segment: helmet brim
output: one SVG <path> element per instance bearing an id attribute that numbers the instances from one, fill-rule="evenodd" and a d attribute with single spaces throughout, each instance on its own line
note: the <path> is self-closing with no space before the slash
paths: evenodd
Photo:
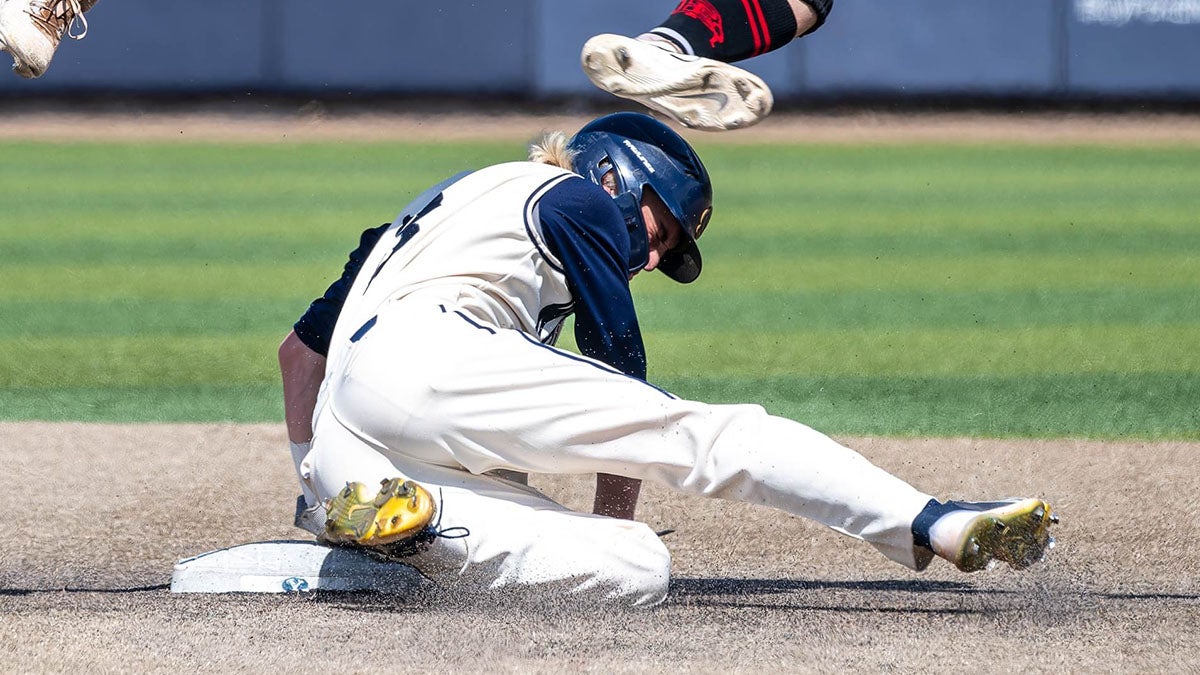
<path id="1" fill-rule="evenodd" d="M 670 278 L 679 283 L 686 284 L 693 282 L 699 277 L 702 269 L 702 259 L 698 245 L 695 240 L 689 238 L 663 256 L 657 268 Z"/>

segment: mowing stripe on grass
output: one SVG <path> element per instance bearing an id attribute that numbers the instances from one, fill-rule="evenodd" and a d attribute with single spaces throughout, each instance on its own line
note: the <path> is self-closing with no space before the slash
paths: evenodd
<path id="1" fill-rule="evenodd" d="M 1068 326 L 1004 331 L 985 329 L 706 332 L 688 333 L 657 331 L 647 337 L 651 380 L 685 377 L 701 372 L 712 376 L 767 377 L 780 375 L 915 376 L 1131 373 L 1173 373 L 1200 377 L 1200 329 L 1193 326 Z M 14 338 L 0 340 L 0 352 L 10 356 L 0 362 L 0 388 L 52 385 L 129 385 L 183 383 L 273 382 L 278 377 L 274 351 L 286 330 L 260 335 L 169 336 Z"/>
<path id="2" fill-rule="evenodd" d="M 955 327 L 1008 329 L 1012 328 L 1118 324 L 1151 326 L 1190 325 L 1200 333 L 1200 288 L 1190 286 L 1158 289 L 1105 288 L 1078 290 L 1044 289 L 1005 289 L 971 292 L 911 290 L 872 290 L 806 293 L 733 291 L 697 291 L 688 295 L 648 294 L 638 297 L 640 324 L 649 335 L 659 331 L 705 331 L 745 329 L 776 332 L 830 329 L 914 330 Z"/>
<path id="3" fill-rule="evenodd" d="M 689 288 L 654 275 L 634 283 L 636 293 L 669 293 L 686 296 L 698 289 L 716 292 L 744 291 L 857 292 L 864 290 L 921 290 L 931 292 L 955 292 L 1009 289 L 1047 289 L 1072 290 L 1109 288 L 1162 289 L 1200 285 L 1200 255 L 1185 252 L 1176 254 L 1135 255 L 1036 255 L 1006 257 L 963 257 L 924 258 L 869 256 L 835 256 L 799 261 L 782 256 L 706 262 L 703 276 Z"/>
<path id="4" fill-rule="evenodd" d="M 660 331 L 714 332 L 731 329 L 777 332 L 843 329 L 901 330 L 950 327 L 1008 329 L 1032 327 L 1117 324 L 1155 326 L 1191 326 L 1200 331 L 1200 288 L 1183 287 L 1147 290 L 1121 288 L 1089 290 L 1018 289 L 974 292 L 874 291 L 804 293 L 731 291 L 726 293 L 697 290 L 686 295 L 644 294 L 637 301 L 642 329 L 650 336 Z M 239 296 L 216 300 L 210 297 L 40 300 L 0 300 L 0 338 L 25 337 L 159 335 L 163 337 L 241 333 L 268 334 L 285 333 L 310 302 L 311 297 L 275 298 Z"/>
<path id="5" fill-rule="evenodd" d="M 763 378 L 709 377 L 673 377 L 662 382 L 670 391 L 695 399 L 724 403 L 758 402 L 775 414 L 786 416 L 830 434 L 926 436 L 1200 439 L 1200 379 L 1193 374 L 1097 373 L 1067 375 L 904 377 L 825 377 L 775 376 Z"/>
<path id="6" fill-rule="evenodd" d="M 821 377 L 782 376 L 763 378 L 685 377 L 663 380 L 669 390 L 691 398 L 721 403 L 759 402 L 771 411 L 836 435 L 1127 438 L 1200 440 L 1200 378 L 1170 374 L 1100 374 L 1005 377 Z M 72 420 L 96 422 L 262 422 L 282 419 L 279 389 L 275 384 L 240 383 L 232 384 L 169 384 L 156 386 L 48 387 L 0 388 L 0 420 Z"/>
<path id="7" fill-rule="evenodd" d="M 1200 284 L 1200 254 L 1184 253 L 1151 255 L 1094 255 L 1090 256 L 1040 255 L 1006 258 L 978 258 L 886 259 L 873 256 L 843 256 L 801 261 L 780 257 L 707 264 L 704 275 L 694 286 L 672 286 L 658 274 L 635 280 L 635 293 L 693 294 L 698 291 L 822 292 L 897 289 L 948 292 L 1007 289 L 1077 289 L 1122 288 L 1164 289 Z M 27 299 L 94 299 L 247 296 L 293 298 L 305 290 L 315 296 L 339 275 L 347 253 L 339 252 L 323 263 L 280 261 L 268 266 L 223 262 L 49 265 L 9 265 L 4 268 L 6 284 L 0 287 L 0 301 Z"/>
<path id="8" fill-rule="evenodd" d="M 135 265 L 117 264 L 22 266 L 6 267 L 4 272 L 11 285 L 0 286 L 0 301 L 27 299 L 50 300 L 94 300 L 99 302 L 141 298 L 208 298 L 218 305 L 238 297 L 294 300 L 299 292 L 310 298 L 322 294 L 329 283 L 340 275 L 345 258 L 341 260 L 324 264 L 286 263 L 259 266 L 238 263 L 186 264 L 143 263 Z"/>
<path id="9" fill-rule="evenodd" d="M 281 340 L 312 299 L 281 300 L 270 298 L 240 297 L 217 300 L 209 298 L 159 299 L 60 300 L 47 302 L 37 301 L 0 301 L 0 315 L 8 319 L 0 325 L 0 339 L 73 337 L 82 339 L 139 336 L 166 341 L 187 336 L 277 335 Z"/>
<path id="10" fill-rule="evenodd" d="M 283 419 L 281 391 L 278 385 L 260 383 L 206 384 L 179 382 L 157 386 L 128 386 L 117 384 L 87 387 L 59 386 L 0 388 L 0 420 L 29 420 L 99 422 L 205 422 L 224 421 L 241 423 L 274 422 Z"/>
<path id="11" fill-rule="evenodd" d="M 277 348 L 284 332 L 268 336 L 258 336 L 241 334 L 194 337 L 148 335 L 86 339 L 69 337 L 0 340 L 0 353 L 7 355 L 0 363 L 0 388 L 83 386 L 87 387 L 179 384 L 271 383 L 279 378 L 276 358 Z"/>
<path id="12" fill-rule="evenodd" d="M 704 253 L 719 265 L 736 265 L 757 257 L 783 257 L 804 263 L 827 256 L 873 255 L 887 258 L 936 259 L 951 256 L 1005 256 L 1167 254 L 1200 253 L 1200 230 L 1179 231 L 1126 222 L 1119 225 L 1101 224 L 1045 228 L 1036 232 L 1016 233 L 1004 230 L 906 231 L 827 233 L 799 231 L 785 235 L 763 231 L 716 231 L 704 239 Z M 0 265 L 124 263 L 140 261 L 273 263 L 300 260 L 320 263 L 338 257 L 360 231 L 388 221 L 393 214 L 380 213 L 373 219 L 350 220 L 344 215 L 310 215 L 317 223 L 305 225 L 307 238 L 299 239 L 296 232 L 283 233 L 261 227 L 245 232 L 244 214 L 237 217 L 242 230 L 226 233 L 208 231 L 201 235 L 194 232 L 214 223 L 174 223 L 172 228 L 134 236 L 127 232 L 84 236 L 51 233 L 37 240 L 0 233 Z"/>
<path id="13" fill-rule="evenodd" d="M 1003 227 L 949 230 L 928 228 L 896 232 L 894 222 L 888 232 L 865 231 L 834 233 L 797 232 L 782 236 L 776 232 L 739 230 L 735 232 L 714 231 L 703 240 L 705 255 L 711 254 L 719 264 L 736 263 L 740 258 L 760 256 L 785 257 L 799 261 L 822 257 L 871 254 L 887 258 L 938 259 L 953 255 L 975 257 L 1006 256 L 1162 254 L 1200 253 L 1200 229 L 1181 230 L 1149 224 L 1123 222 L 1119 224 L 1093 223 L 1083 226 L 1051 226 L 1030 232 L 1014 232 Z M 802 230 L 802 224 L 796 224 L 795 229 Z"/>
<path id="14" fill-rule="evenodd" d="M 1200 326 L 1085 326 L 1023 328 L 1019 330 L 969 329 L 838 330 L 773 332 L 767 331 L 677 333 L 659 330 L 647 337 L 650 378 L 665 379 L 702 373 L 735 377 L 763 377 L 786 374 L 908 376 L 991 375 L 995 376 L 1118 372 L 1135 373 L 1178 373 L 1200 378 Z"/>

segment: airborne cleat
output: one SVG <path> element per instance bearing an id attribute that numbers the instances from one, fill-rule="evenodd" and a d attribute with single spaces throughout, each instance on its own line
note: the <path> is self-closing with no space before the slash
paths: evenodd
<path id="1" fill-rule="evenodd" d="M 1049 533 L 1050 526 L 1059 522 L 1046 501 L 1032 498 L 999 502 L 949 502 L 927 507 L 926 513 L 932 509 L 941 513 L 928 529 L 930 547 L 937 553 L 951 562 L 961 571 L 970 572 L 992 567 L 996 561 L 1004 561 L 1015 569 L 1023 569 L 1044 559 L 1046 552 L 1054 546 L 1054 540 Z"/>
<path id="2" fill-rule="evenodd" d="M 632 100 L 667 115 L 687 127 L 711 131 L 727 130 L 751 126 L 766 117 L 772 109 L 773 97 L 767 85 L 758 77 L 740 68 L 713 59 L 677 53 L 651 42 L 610 34 L 600 34 L 586 41 L 581 54 L 581 64 L 587 76 L 598 87 L 615 95 Z"/>
<path id="3" fill-rule="evenodd" d="M 384 479 L 377 493 L 372 493 L 363 483 L 351 482 L 334 498 L 327 503 L 328 516 L 322 538 L 329 543 L 351 544 L 375 549 L 383 553 L 400 555 L 405 552 L 405 544 L 429 539 L 437 507 L 430 493 L 417 483 L 402 478 Z"/>
<path id="4" fill-rule="evenodd" d="M 98 0 L 0 0 L 0 51 L 8 51 L 14 60 L 13 71 L 25 78 L 38 78 L 46 71 L 55 52 L 64 36 L 78 41 L 87 35 L 87 22 L 83 15 L 94 6 Z"/>

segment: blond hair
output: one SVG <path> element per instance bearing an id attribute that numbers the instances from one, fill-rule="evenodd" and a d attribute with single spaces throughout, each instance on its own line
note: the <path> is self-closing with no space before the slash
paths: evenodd
<path id="1" fill-rule="evenodd" d="M 556 131 L 543 134 L 540 139 L 530 144 L 529 149 L 529 161 L 546 164 L 573 171 L 573 160 L 576 153 L 567 148 L 571 138 L 561 131 Z"/>

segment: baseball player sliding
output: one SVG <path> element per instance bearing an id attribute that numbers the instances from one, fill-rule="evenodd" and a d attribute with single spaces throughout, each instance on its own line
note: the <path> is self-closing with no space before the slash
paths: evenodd
<path id="1" fill-rule="evenodd" d="M 340 279 L 302 317 L 280 348 L 289 435 L 304 494 L 296 520 L 326 542 L 362 547 L 409 563 L 437 582 L 466 591 L 508 591 L 525 595 L 595 597 L 630 605 L 655 605 L 667 595 L 671 555 L 652 529 L 633 520 L 640 481 L 648 480 L 691 494 L 760 504 L 811 519 L 870 544 L 890 559 L 920 571 L 937 555 L 968 572 L 986 567 L 994 558 L 1021 569 L 1040 559 L 1050 543 L 1051 507 L 1038 498 L 992 503 L 940 502 L 807 426 L 768 414 L 758 405 L 714 405 L 682 399 L 646 382 L 646 357 L 629 285 L 636 274 L 657 270 L 684 284 L 701 275 L 699 240 L 712 215 L 712 185 L 699 157 L 679 135 L 646 115 L 622 113 L 596 119 L 571 137 L 554 133 L 532 148 L 530 161 L 499 164 L 452 178 L 420 195 L 390 224 L 364 232 Z M 527 473 L 598 473 L 595 513 L 572 512 L 524 484 Z M 580 356 L 552 346 L 566 317 L 572 313 Z"/>

